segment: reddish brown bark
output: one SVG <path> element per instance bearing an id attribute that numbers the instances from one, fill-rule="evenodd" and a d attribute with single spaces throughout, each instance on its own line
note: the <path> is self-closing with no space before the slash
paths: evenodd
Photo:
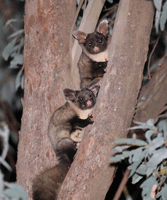
<path id="1" fill-rule="evenodd" d="M 114 146 L 114 139 L 119 138 L 126 137 L 126 130 L 130 125 L 134 111 L 138 94 L 141 85 L 143 68 L 146 60 L 148 48 L 150 32 L 151 32 L 154 11 L 152 2 L 143 0 L 122 0 L 120 3 L 115 23 L 113 35 L 109 50 L 110 54 L 109 59 L 109 64 L 98 96 L 98 100 L 93 113 L 95 120 L 94 124 L 85 130 L 85 134 L 74 162 L 71 167 L 62 186 L 58 200 L 69 200 L 73 199 L 88 200 L 103 200 L 111 183 L 114 176 L 114 167 L 109 167 L 109 159 L 112 155 L 112 149 Z"/>
<path id="2" fill-rule="evenodd" d="M 140 94 L 140 97 L 138 101 L 138 106 L 134 120 L 135 121 L 136 121 L 146 122 L 149 118 L 154 118 L 152 119 L 156 120 L 158 116 L 161 112 L 163 108 L 167 102 L 167 62 L 160 67 L 156 70 L 156 72 L 153 77 L 150 81 L 142 90 Z"/>
<path id="3" fill-rule="evenodd" d="M 136 126 L 135 121 L 145 122 L 149 119 L 151 118 L 155 120 L 156 123 L 158 119 L 158 117 L 163 110 L 167 102 L 167 62 L 165 62 L 162 66 L 158 68 L 152 78 L 147 85 L 144 86 L 141 91 L 140 94 L 137 105 L 136 113 L 131 126 Z M 137 138 L 140 139 L 145 140 L 145 131 L 140 129 L 136 130 L 137 129 L 133 130 L 129 130 L 127 137 L 131 138 L 135 132 Z"/>
<path id="4" fill-rule="evenodd" d="M 105 1 L 106 0 L 101 0 L 99 1 L 95 0 L 91 0 L 88 5 L 84 13 L 81 23 L 79 27 L 79 30 L 84 32 L 87 33 L 91 33 L 94 31 L 102 9 L 104 5 Z M 80 83 L 80 79 L 79 77 L 77 64 L 79 60 L 82 50 L 77 40 L 75 40 L 74 43 L 71 54 L 71 75 L 74 83 L 75 89 L 79 89 Z"/>
<path id="5" fill-rule="evenodd" d="M 24 54 L 25 84 L 25 93 L 23 103 L 23 113 L 21 129 L 19 139 L 18 153 L 17 170 L 17 182 L 23 186 L 31 197 L 31 184 L 34 177 L 45 168 L 53 166 L 56 162 L 56 158 L 51 146 L 47 133 L 48 124 L 52 113 L 57 108 L 62 105 L 64 101 L 63 89 L 66 87 L 72 87 L 70 79 L 70 74 L 67 65 L 67 58 L 69 47 L 69 43 L 70 29 L 75 12 L 75 8 L 76 0 L 71 0 L 67 1 L 63 0 L 59 1 L 51 0 L 41 0 L 33 1 L 27 0 L 25 6 L 25 41 Z"/>

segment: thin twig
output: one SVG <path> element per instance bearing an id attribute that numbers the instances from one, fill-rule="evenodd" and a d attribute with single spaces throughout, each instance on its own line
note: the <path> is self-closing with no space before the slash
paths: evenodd
<path id="1" fill-rule="evenodd" d="M 152 56 L 153 53 L 158 43 L 159 39 L 159 37 L 158 37 L 156 42 L 150 54 L 148 61 L 148 66 L 147 67 L 148 71 L 148 75 L 149 79 L 151 79 L 150 70 L 149 69 Z"/>
<path id="2" fill-rule="evenodd" d="M 129 169 L 126 169 L 124 176 L 118 189 L 115 195 L 113 200 L 118 200 L 119 199 L 122 192 L 128 180 L 129 175 L 130 171 Z"/>

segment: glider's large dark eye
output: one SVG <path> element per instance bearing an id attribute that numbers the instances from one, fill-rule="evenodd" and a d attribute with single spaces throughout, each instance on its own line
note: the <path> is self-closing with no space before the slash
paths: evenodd
<path id="1" fill-rule="evenodd" d="M 102 40 L 100 39 L 97 40 L 99 41 L 97 42 L 102 43 Z"/>
<path id="2" fill-rule="evenodd" d="M 79 101 L 81 101 L 82 102 L 84 98 L 81 96 L 79 97 Z"/>

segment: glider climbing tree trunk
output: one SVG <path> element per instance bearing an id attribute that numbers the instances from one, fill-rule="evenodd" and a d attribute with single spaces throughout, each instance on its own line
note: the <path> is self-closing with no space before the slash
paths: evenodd
<path id="1" fill-rule="evenodd" d="M 126 130 L 130 125 L 133 116 L 138 94 L 141 86 L 143 69 L 147 56 L 150 35 L 153 21 L 154 9 L 152 1 L 138 0 L 122 0 L 119 5 L 111 43 L 109 47 L 109 61 L 106 74 L 105 74 L 93 114 L 95 120 L 93 125 L 85 129 L 85 134 L 74 161 L 66 177 L 61 189 L 58 200 L 70 200 L 74 199 L 78 200 L 104 200 L 109 187 L 113 179 L 115 168 L 109 166 L 109 159 L 112 155 L 112 149 L 114 146 L 114 140 L 119 138 L 126 137 L 127 132 Z"/>
<path id="2" fill-rule="evenodd" d="M 64 0 L 59 1 L 51 0 L 43 0 L 31 1 L 27 0 L 25 6 L 25 35 L 24 58 L 24 63 L 25 79 L 24 86 L 23 113 L 21 128 L 19 135 L 18 157 L 17 166 L 17 182 L 25 188 L 28 193 L 29 198 L 31 198 L 31 191 L 32 179 L 43 170 L 56 164 L 56 158 L 47 134 L 48 124 L 51 116 L 54 111 L 64 103 L 65 99 L 64 100 L 63 89 L 66 87 L 72 87 L 70 77 L 69 69 L 67 66 L 67 59 L 69 48 L 70 31 L 76 8 L 76 0 L 72 0 L 68 1 Z"/>

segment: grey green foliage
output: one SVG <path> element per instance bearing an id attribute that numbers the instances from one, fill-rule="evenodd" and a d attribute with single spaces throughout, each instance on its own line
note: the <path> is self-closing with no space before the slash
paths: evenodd
<path id="1" fill-rule="evenodd" d="M 129 164 L 130 173 L 129 177 L 132 177 L 132 184 L 139 182 L 142 178 L 144 181 L 140 187 L 142 188 L 142 195 L 143 199 L 148 200 L 158 199 L 161 200 L 166 200 L 167 198 L 167 139 L 167 120 L 162 120 L 156 127 L 154 124 L 154 120 L 150 118 L 146 123 L 136 122 L 137 126 L 130 129 L 144 129 L 146 130 L 145 134 L 146 142 L 138 139 L 133 138 L 129 138 L 121 139 L 114 142 L 117 144 L 113 151 L 116 154 L 109 160 L 113 163 L 119 162 L 127 157 Z"/>
<path id="2" fill-rule="evenodd" d="M 3 58 L 7 61 L 10 58 L 12 58 L 12 61 L 10 63 L 10 68 L 17 68 L 20 66 L 18 65 L 23 65 L 23 55 L 22 51 L 24 43 L 24 38 L 20 38 L 20 34 L 23 34 L 24 32 L 24 30 L 20 30 L 16 32 L 10 36 L 11 40 L 4 49 L 2 53 Z"/>
<path id="3" fill-rule="evenodd" d="M 24 76 L 22 68 L 24 60 L 23 54 L 24 40 L 24 29 L 20 29 L 18 30 L 14 27 L 13 23 L 16 23 L 20 20 L 15 19 L 11 19 L 6 22 L 6 26 L 8 25 L 12 26 L 12 27 L 15 31 L 8 37 L 9 41 L 9 42 L 4 49 L 2 53 L 2 57 L 7 61 L 7 60 L 11 59 L 10 63 L 9 68 L 14 69 L 20 69 L 20 70 L 17 75 L 16 80 L 16 91 L 20 86 L 23 90 L 24 86 L 24 83 L 23 85 L 24 80 Z"/>
<path id="4" fill-rule="evenodd" d="M 24 189 L 24 188 L 19 185 L 15 183 L 11 183 L 5 182 L 3 178 L 3 174 L 1 170 L 0 171 L 0 199 L 5 200 L 28 200 L 27 194 L 26 193 Z M 0 164 L 7 168 L 9 170 L 11 170 L 11 168 L 7 162 L 5 160 L 9 147 L 9 131 L 8 126 L 4 123 L 2 124 L 1 122 L 0 133 L 0 138 L 3 140 L 4 148 L 0 156 Z"/>
<path id="5" fill-rule="evenodd" d="M 113 0 L 106 0 L 110 3 L 113 3 Z"/>
<path id="6" fill-rule="evenodd" d="M 160 32 L 159 31 L 159 26 L 160 28 L 160 30 L 163 31 L 165 30 L 165 24 L 167 20 L 167 1 L 164 2 L 164 4 L 163 4 L 163 0 L 153 0 L 156 10 L 155 17 L 155 23 L 156 33 Z"/>

